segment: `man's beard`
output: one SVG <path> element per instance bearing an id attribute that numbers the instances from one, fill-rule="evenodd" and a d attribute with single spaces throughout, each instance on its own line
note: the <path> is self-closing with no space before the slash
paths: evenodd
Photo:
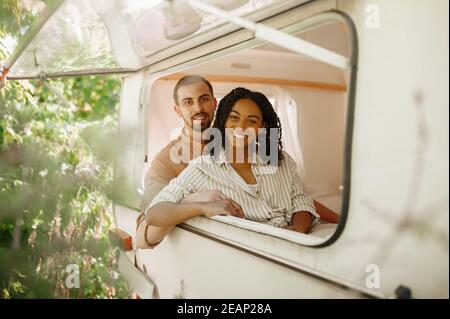
<path id="1" fill-rule="evenodd" d="M 201 131 L 201 132 L 207 129 L 211 126 L 212 122 L 212 121 L 207 113 L 200 113 L 195 115 L 191 118 L 191 119 L 189 127 L 192 128 L 193 131 Z M 202 115 L 206 117 L 207 121 L 203 123 L 202 122 L 201 120 L 196 119 L 194 119 L 200 115 Z M 185 123 L 187 123 L 186 121 L 185 119 Z"/>

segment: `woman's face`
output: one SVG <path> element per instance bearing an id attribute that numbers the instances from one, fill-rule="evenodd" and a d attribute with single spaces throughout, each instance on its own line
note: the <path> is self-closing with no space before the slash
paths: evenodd
<path id="1" fill-rule="evenodd" d="M 258 133 L 258 129 L 263 128 L 264 124 L 262 114 L 260 108 L 254 101 L 247 99 L 241 99 L 236 102 L 229 114 L 225 123 L 225 133 L 228 140 L 234 147 L 244 147 L 256 140 Z"/>

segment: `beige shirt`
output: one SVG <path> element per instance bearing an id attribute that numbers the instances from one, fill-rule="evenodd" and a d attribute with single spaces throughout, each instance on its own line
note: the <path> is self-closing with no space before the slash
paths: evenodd
<path id="1" fill-rule="evenodd" d="M 189 161 L 200 156 L 203 145 L 200 143 L 193 140 L 188 130 L 184 128 L 181 135 L 164 147 L 154 158 L 144 180 L 144 194 L 142 200 L 142 211 L 148 206 L 156 195 L 172 180 L 179 176 L 184 169 L 188 166 Z M 178 152 L 178 155 L 183 159 L 179 162 L 175 162 L 171 160 L 171 152 Z M 138 217 L 137 224 L 138 226 L 143 219 L 143 213 Z M 182 157 L 182 151 L 187 156 Z"/>

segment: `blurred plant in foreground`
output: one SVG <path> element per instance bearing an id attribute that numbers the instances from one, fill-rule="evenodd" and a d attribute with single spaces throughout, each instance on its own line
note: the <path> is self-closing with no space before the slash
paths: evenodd
<path id="1" fill-rule="evenodd" d="M 123 279 L 116 271 L 117 249 L 110 245 L 107 234 L 112 222 L 113 164 L 117 150 L 117 113 L 121 80 L 117 77 L 96 77 L 92 76 L 48 81 L 9 81 L 0 92 L 0 298 L 127 298 L 130 292 Z M 28 1 L 5 0 L 0 2 L 0 60 L 5 61 L 11 53 L 11 43 L 16 44 L 37 14 L 47 1 L 38 0 Z M 79 288 L 72 288 L 67 285 L 69 265 L 76 265 L 79 270 Z"/>
<path id="2" fill-rule="evenodd" d="M 114 155 L 116 151 L 117 110 L 120 85 L 118 77 L 87 77 L 52 81 L 50 85 L 60 91 L 76 108 L 69 108 L 38 81 L 9 81 L 6 87 L 0 91 L 0 298 L 99 298 L 128 297 L 129 291 L 124 281 L 116 270 L 116 250 L 110 244 L 106 234 L 112 223 L 112 185 Z M 80 270 L 80 288 L 67 288 L 65 280 L 69 274 L 65 270 L 69 264 L 76 264 Z"/>

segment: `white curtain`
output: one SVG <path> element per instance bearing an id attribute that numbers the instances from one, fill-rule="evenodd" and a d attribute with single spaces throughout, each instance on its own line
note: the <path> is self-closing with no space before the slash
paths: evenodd
<path id="1" fill-rule="evenodd" d="M 280 119 L 282 127 L 282 140 L 285 151 L 290 154 L 297 164 L 297 171 L 304 182 L 305 180 L 305 169 L 298 131 L 298 113 L 297 105 L 294 99 L 292 99 L 287 91 L 280 87 L 276 86 L 275 89 L 275 109 Z"/>

